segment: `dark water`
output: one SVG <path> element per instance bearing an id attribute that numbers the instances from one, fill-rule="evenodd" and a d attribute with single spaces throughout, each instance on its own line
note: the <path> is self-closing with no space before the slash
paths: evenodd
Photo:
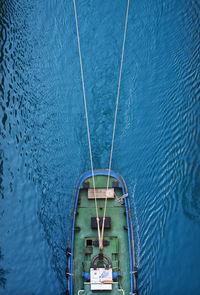
<path id="1" fill-rule="evenodd" d="M 90 168 L 77 44 L 73 6 L 72 0 L 34 0 L 0 0 L 0 113 L 1 143 L 0 152 L 0 238 L 0 295 L 29 295 L 62 294 L 65 290 L 65 269 L 66 265 L 65 250 L 69 236 L 71 209 L 75 184 L 81 173 Z M 139 269 L 138 289 L 141 295 L 159 295 L 200 294 L 200 143 L 199 44 L 199 23 L 200 1 L 170 0 L 137 0 L 130 3 L 129 18 L 115 142 L 112 167 L 123 175 L 127 183 L 132 205 L 136 251 L 136 259 Z M 108 168 L 116 95 L 126 6 L 126 1 L 79 0 L 77 6 L 89 117 L 95 168 Z"/>

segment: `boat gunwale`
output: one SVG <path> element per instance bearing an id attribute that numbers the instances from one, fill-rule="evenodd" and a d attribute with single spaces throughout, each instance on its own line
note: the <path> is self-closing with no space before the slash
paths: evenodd
<path id="1" fill-rule="evenodd" d="M 91 177 L 92 177 L 92 171 L 90 170 L 85 172 L 80 176 L 78 181 L 77 182 L 74 196 L 74 200 L 72 214 L 71 237 L 70 243 L 71 253 L 67 262 L 69 271 L 69 281 L 67 278 L 67 283 L 68 287 L 69 295 L 73 295 L 73 281 L 74 267 L 73 263 L 74 259 L 73 255 L 74 247 L 74 229 L 76 216 L 76 212 L 78 203 L 78 198 L 82 183 L 87 179 Z M 130 209 L 130 205 L 128 197 L 126 197 L 125 199 L 124 197 L 126 213 L 128 230 L 129 255 L 130 273 L 130 294 L 133 295 L 135 290 L 136 285 L 134 273 L 135 262 L 134 253 L 134 243 L 133 236 L 132 219 Z M 114 178 L 120 182 L 123 194 L 123 195 L 127 194 L 127 187 L 123 177 L 117 172 L 113 170 L 110 170 L 110 177 Z M 107 169 L 97 169 L 93 171 L 94 176 L 108 176 L 109 174 L 109 170 Z"/>

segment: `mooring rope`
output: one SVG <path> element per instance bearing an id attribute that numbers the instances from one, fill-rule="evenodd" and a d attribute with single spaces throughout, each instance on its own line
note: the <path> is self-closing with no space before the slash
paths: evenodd
<path id="1" fill-rule="evenodd" d="M 77 36 L 79 55 L 80 65 L 81 71 L 82 85 L 84 101 L 85 112 L 87 129 L 87 133 L 89 146 L 90 160 L 91 164 L 92 176 L 94 190 L 95 204 L 96 212 L 96 216 L 98 232 L 99 246 L 100 250 L 104 249 L 103 248 L 103 238 L 104 232 L 105 220 L 107 205 L 108 190 L 110 178 L 110 173 L 111 169 L 112 159 L 116 126 L 118 107 L 119 97 L 121 82 L 122 70 L 123 64 L 124 52 L 126 37 L 127 26 L 129 9 L 129 0 L 127 2 L 126 16 L 124 34 L 121 59 L 120 71 L 119 75 L 118 86 L 116 102 L 115 114 L 113 130 L 111 149 L 109 165 L 107 184 L 107 189 L 105 199 L 104 213 L 103 216 L 102 229 L 100 233 L 100 228 L 98 212 L 96 193 L 95 186 L 94 171 L 93 166 L 92 151 L 91 147 L 90 134 L 88 118 L 85 88 L 83 70 L 81 51 L 79 34 L 77 17 L 76 6 L 75 0 L 73 0 L 76 25 Z"/>
<path id="2" fill-rule="evenodd" d="M 84 101 L 85 112 L 87 129 L 88 142 L 89 146 L 90 161 L 91 165 L 92 175 L 93 184 L 95 201 L 96 214 L 97 226 L 98 230 L 99 248 L 100 246 L 100 228 L 98 212 L 97 202 L 95 184 L 94 173 L 93 164 L 92 151 L 90 138 L 90 134 L 88 118 L 87 107 L 85 89 L 84 78 L 83 71 L 82 58 L 81 54 L 80 41 L 79 34 L 77 17 L 76 6 L 75 0 L 73 0 L 74 4 L 74 9 L 76 25 L 77 38 L 78 44 L 79 56 L 81 72 L 82 84 L 83 93 Z"/>
<path id="3" fill-rule="evenodd" d="M 121 83 L 122 69 L 123 64 L 124 52 L 126 37 L 127 26 L 129 9 L 129 0 L 128 0 L 127 4 L 126 15 L 125 25 L 122 50 L 121 60 L 120 71 L 119 75 L 118 86 L 116 102 L 115 114 L 113 130 L 112 141 L 110 157 L 109 166 L 108 176 L 107 183 L 107 190 L 106 194 L 104 210 L 102 227 L 101 234 L 101 245 L 100 249 L 103 249 L 103 240 L 104 230 L 105 220 L 107 205 L 108 190 L 110 178 L 110 174 L 112 161 L 113 150 L 115 134 L 116 124 L 118 108 L 119 96 Z"/>

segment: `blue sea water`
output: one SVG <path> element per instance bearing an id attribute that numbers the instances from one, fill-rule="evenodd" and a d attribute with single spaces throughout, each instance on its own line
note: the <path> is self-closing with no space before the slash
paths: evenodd
<path id="1" fill-rule="evenodd" d="M 0 295 L 49 295 L 64 294 L 66 287 L 65 273 L 66 263 L 65 250 L 69 240 L 73 196 L 76 182 L 81 174 L 90 168 L 89 156 L 73 5 L 72 0 L 0 0 L 0 210 Z M 140 295 L 159 295 L 200 294 L 200 147 L 199 36 L 199 25 L 200 2 L 196 0 L 136 0 L 130 2 L 129 16 L 115 141 L 112 168 L 122 174 L 127 184 L 132 207 L 137 264 L 139 269 L 138 288 Z M 77 7 L 92 147 L 95 168 L 108 168 L 112 133 L 126 9 L 126 1 L 78 0 Z"/>

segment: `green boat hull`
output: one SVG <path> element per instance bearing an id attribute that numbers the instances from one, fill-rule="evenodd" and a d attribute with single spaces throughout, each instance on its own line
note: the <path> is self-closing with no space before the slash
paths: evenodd
<path id="1" fill-rule="evenodd" d="M 71 241 L 67 251 L 68 259 L 68 266 L 66 271 L 67 281 L 67 294 L 71 295 L 78 294 L 94 294 L 99 295 L 110 294 L 137 294 L 136 287 L 136 282 L 137 270 L 135 266 L 133 232 L 131 214 L 126 185 L 123 179 L 118 173 L 111 170 L 108 188 L 109 188 L 111 197 L 107 199 L 106 220 L 104 234 L 104 249 L 100 251 L 99 247 L 96 214 L 95 201 L 93 195 L 94 190 L 92 176 L 91 172 L 87 172 L 81 176 L 78 182 L 74 199 L 74 204 L 72 222 Z M 94 170 L 95 187 L 97 192 L 97 205 L 101 228 L 105 203 L 104 192 L 106 191 L 108 178 L 108 170 Z M 100 276 L 103 283 L 96 282 L 96 277 L 98 270 L 101 274 Z M 111 276 L 106 280 L 101 278 L 106 275 Z"/>

